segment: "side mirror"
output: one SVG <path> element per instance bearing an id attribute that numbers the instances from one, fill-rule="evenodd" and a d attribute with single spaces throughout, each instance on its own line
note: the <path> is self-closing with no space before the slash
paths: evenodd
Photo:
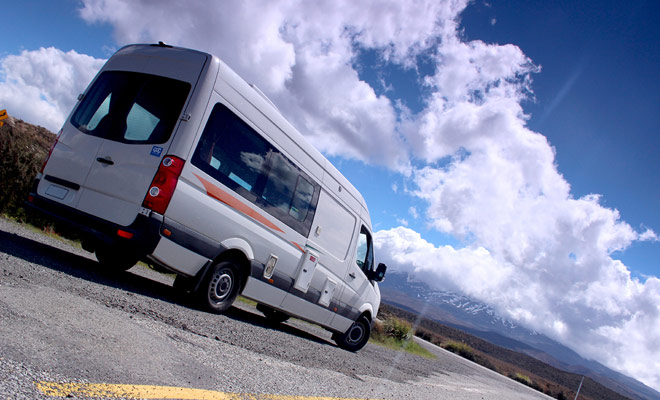
<path id="1" fill-rule="evenodd" d="M 387 267 L 384 263 L 379 263 L 379 264 L 375 271 L 370 271 L 369 278 L 369 279 L 374 281 L 379 282 L 383 281 L 386 271 Z"/>

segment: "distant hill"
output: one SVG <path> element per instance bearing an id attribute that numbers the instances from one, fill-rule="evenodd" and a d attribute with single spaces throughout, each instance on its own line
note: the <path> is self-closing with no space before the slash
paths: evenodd
<path id="1" fill-rule="evenodd" d="M 637 400 L 660 400 L 660 393 L 634 379 L 612 370 L 594 361 L 584 359 L 575 352 L 546 336 L 528 329 L 500 316 L 490 307 L 461 294 L 431 288 L 424 283 L 413 280 L 406 273 L 390 272 L 385 280 L 380 286 L 384 302 L 417 314 L 429 319 L 460 330 L 507 349 L 527 355 L 566 372 L 587 376 L 606 387 L 629 398 Z"/>

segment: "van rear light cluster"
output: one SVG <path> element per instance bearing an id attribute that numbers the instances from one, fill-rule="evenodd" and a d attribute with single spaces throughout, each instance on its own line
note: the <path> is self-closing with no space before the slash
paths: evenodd
<path id="1" fill-rule="evenodd" d="M 58 142 L 59 138 L 62 135 L 63 127 L 56 136 L 55 140 L 51 146 L 47 155 L 47 156 L 44 161 L 40 170 L 40 173 L 43 173 L 46 165 L 54 149 Z"/>
<path id="2" fill-rule="evenodd" d="M 168 206 L 177 184 L 180 175 L 184 165 L 185 161 L 175 156 L 166 155 L 163 159 L 144 199 L 142 206 L 160 214 L 164 214 Z"/>

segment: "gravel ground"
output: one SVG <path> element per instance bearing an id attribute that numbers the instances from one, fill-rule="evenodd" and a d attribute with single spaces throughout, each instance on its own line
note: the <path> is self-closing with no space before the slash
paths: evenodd
<path id="1" fill-rule="evenodd" d="M 124 273 L 113 273 L 101 269 L 90 254 L 70 243 L 0 218 L 0 393 L 16 399 L 40 397 L 33 383 L 40 380 L 129 383 L 194 387 L 237 393 L 266 393 L 292 395 L 379 398 L 521 398 L 548 398 L 521 385 L 440 350 L 436 359 L 427 359 L 369 344 L 357 354 L 338 349 L 330 338 L 330 333 L 314 325 L 293 319 L 278 326 L 272 326 L 252 307 L 239 302 L 226 315 L 214 315 L 195 309 L 190 300 L 171 287 L 172 278 L 139 265 Z"/>

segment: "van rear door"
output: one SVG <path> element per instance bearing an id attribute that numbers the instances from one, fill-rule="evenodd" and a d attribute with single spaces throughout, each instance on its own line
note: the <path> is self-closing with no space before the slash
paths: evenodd
<path id="1" fill-rule="evenodd" d="M 168 150 L 171 139 L 206 61 L 206 54 L 178 49 L 153 49 L 147 46 L 133 46 L 119 51 L 107 64 L 91 86 L 65 126 L 48 162 L 38 191 L 40 195 L 71 206 L 79 210 L 121 225 L 129 225 L 135 218 L 162 157 Z M 184 56 L 188 62 L 173 64 Z"/>
<path id="2" fill-rule="evenodd" d="M 81 105 L 70 121 L 79 131 L 103 138 L 88 173 L 77 209 L 122 225 L 127 225 L 132 222 L 146 193 L 179 117 L 191 87 L 189 83 L 159 76 L 127 71 L 107 71 L 102 74 L 94 87 L 93 100 Z"/>

